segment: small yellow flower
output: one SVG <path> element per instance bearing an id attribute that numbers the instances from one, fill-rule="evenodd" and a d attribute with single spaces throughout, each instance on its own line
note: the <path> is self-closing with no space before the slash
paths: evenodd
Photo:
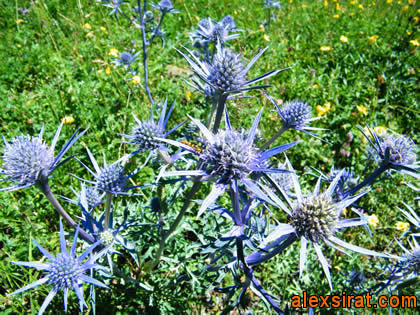
<path id="1" fill-rule="evenodd" d="M 404 12 L 405 11 L 409 9 L 409 6 L 407 5 L 403 7 Z"/>
<path id="2" fill-rule="evenodd" d="M 88 23 L 87 23 L 83 25 L 83 29 L 84 28 L 88 30 L 91 30 L 92 28 L 90 24 Z"/>
<path id="3" fill-rule="evenodd" d="M 379 220 L 377 216 L 375 215 L 377 214 L 373 214 L 368 217 L 368 224 L 372 226 L 377 227 L 379 223 Z"/>
<path id="4" fill-rule="evenodd" d="M 109 76 L 110 74 L 111 76 L 111 70 L 109 66 L 105 69 L 105 74 Z"/>
<path id="5" fill-rule="evenodd" d="M 71 116 L 65 116 L 60 120 L 64 123 L 62 124 L 70 124 L 74 122 L 74 118 Z"/>
<path id="6" fill-rule="evenodd" d="M 382 126 L 377 126 L 374 128 L 374 132 L 378 135 L 381 135 L 387 132 L 385 131 L 387 130 L 386 127 Z"/>
<path id="7" fill-rule="evenodd" d="M 339 3 L 336 3 L 336 9 L 338 12 L 341 8 Z"/>
<path id="8" fill-rule="evenodd" d="M 376 42 L 379 37 L 378 35 L 375 35 L 371 36 L 368 38 L 369 44 L 376 44 Z"/>
<path id="9" fill-rule="evenodd" d="M 326 52 L 327 51 L 331 51 L 331 47 L 329 46 L 322 46 L 321 45 L 320 50 Z"/>
<path id="10" fill-rule="evenodd" d="M 87 38 L 94 37 L 94 33 L 92 32 L 88 32 L 86 35 Z"/>
<path id="11" fill-rule="evenodd" d="M 100 29 L 101 30 L 106 34 L 108 34 L 107 29 L 105 27 L 101 26 Z"/>
<path id="12" fill-rule="evenodd" d="M 119 56 L 119 52 L 118 49 L 114 48 L 111 48 L 109 53 L 107 54 L 114 57 L 118 57 Z"/>
<path id="13" fill-rule="evenodd" d="M 21 24 L 25 21 L 22 19 L 17 19 L 16 22 L 17 24 Z"/>
<path id="14" fill-rule="evenodd" d="M 354 12 L 352 12 L 348 14 L 350 15 L 348 16 L 353 17 L 354 16 Z"/>
<path id="15" fill-rule="evenodd" d="M 324 1 L 323 3 L 324 7 L 328 7 L 328 2 L 329 1 L 325 0 Z"/>
<path id="16" fill-rule="evenodd" d="M 339 15 L 337 14 L 336 13 L 333 17 L 333 18 L 338 19 L 339 19 Z"/>
<path id="17" fill-rule="evenodd" d="M 328 102 L 323 105 L 325 106 L 318 105 L 317 104 L 316 109 L 318 113 L 318 117 L 320 117 L 328 112 L 331 108 L 331 104 Z"/>
<path id="18" fill-rule="evenodd" d="M 396 224 L 396 228 L 398 231 L 405 232 L 409 229 L 410 225 L 408 222 L 404 222 L 398 221 Z"/>
<path id="19" fill-rule="evenodd" d="M 357 1 L 355 0 L 353 0 L 349 3 L 352 5 L 356 5 L 357 3 Z"/>
<path id="20" fill-rule="evenodd" d="M 368 115 L 368 108 L 363 105 L 356 105 L 357 110 L 361 113 L 366 116 Z"/>
<path id="21" fill-rule="evenodd" d="M 191 92 L 187 91 L 185 94 L 185 97 L 187 101 L 190 101 L 191 99 L 191 94 L 192 96 Z"/>
<path id="22" fill-rule="evenodd" d="M 376 6 L 376 2 L 374 1 L 372 1 L 372 6 Z"/>
<path id="23" fill-rule="evenodd" d="M 269 34 L 264 34 L 264 40 L 266 41 L 270 41 L 270 39 L 268 35 Z"/>
<path id="24" fill-rule="evenodd" d="M 420 20 L 418 16 L 415 16 L 414 19 L 415 23 L 418 23 L 419 21 Z"/>
<path id="25" fill-rule="evenodd" d="M 265 28 L 263 24 L 260 24 L 259 27 L 261 31 L 265 32 Z"/>
<path id="26" fill-rule="evenodd" d="M 393 0 L 387 0 L 388 5 L 389 4 L 393 2 Z"/>
<path id="27" fill-rule="evenodd" d="M 306 4 L 302 4 L 302 8 L 307 8 L 308 6 Z"/>
<path id="28" fill-rule="evenodd" d="M 141 80 L 139 76 L 134 76 L 133 75 L 132 80 L 133 85 L 138 85 L 140 83 L 140 79 Z"/>
<path id="29" fill-rule="evenodd" d="M 348 38 L 346 36 L 342 35 L 340 38 L 340 41 L 344 43 L 348 43 Z"/>
<path id="30" fill-rule="evenodd" d="M 19 44 L 15 45 L 18 47 L 16 48 L 21 48 L 21 45 Z"/>
<path id="31" fill-rule="evenodd" d="M 293 3 L 293 0 L 289 0 L 289 3 Z"/>
<path id="32" fill-rule="evenodd" d="M 318 87 L 317 83 L 316 85 L 315 83 L 312 87 L 312 88 L 317 89 Z"/>
<path id="33" fill-rule="evenodd" d="M 416 39 L 414 40 L 410 40 L 410 44 L 416 47 L 420 46 L 420 44 L 418 40 Z"/>
<path id="34" fill-rule="evenodd" d="M 360 9 L 364 9 L 363 5 L 361 4 L 359 4 L 358 8 Z"/>

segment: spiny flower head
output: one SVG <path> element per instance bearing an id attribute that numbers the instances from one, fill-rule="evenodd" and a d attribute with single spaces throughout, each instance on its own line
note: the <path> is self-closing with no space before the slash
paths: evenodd
<path id="1" fill-rule="evenodd" d="M 191 119 L 199 128 L 204 138 L 205 149 L 197 151 L 196 149 L 181 142 L 178 142 L 167 139 L 158 139 L 164 142 L 171 144 L 184 149 L 198 156 L 202 164 L 198 170 L 192 170 L 165 172 L 162 176 L 200 176 L 202 181 L 209 180 L 215 182 L 212 191 L 202 203 L 199 211 L 198 216 L 210 205 L 230 186 L 234 190 L 238 189 L 239 182 L 243 184 L 260 199 L 270 202 L 269 199 L 253 180 L 251 176 L 252 173 L 268 173 L 280 171 L 278 169 L 270 168 L 266 162 L 269 158 L 286 150 L 294 146 L 297 142 L 285 144 L 266 151 L 260 151 L 254 144 L 257 128 L 262 113 L 262 109 L 255 119 L 251 129 L 247 132 L 239 132 L 233 129 L 226 111 L 225 112 L 226 130 L 220 130 L 215 134 L 206 128 L 199 120 Z"/>
<path id="2" fill-rule="evenodd" d="M 296 101 L 286 102 L 282 108 L 279 112 L 284 121 L 284 125 L 288 128 L 299 129 L 303 129 L 310 120 L 311 116 L 311 108 L 305 103 L 300 101 L 294 100 Z"/>
<path id="3" fill-rule="evenodd" d="M 321 181 L 320 177 L 311 195 L 303 196 L 297 177 L 288 159 L 286 162 L 294 183 L 294 189 L 296 196 L 296 201 L 294 202 L 284 193 L 283 196 L 286 201 L 286 205 L 278 198 L 273 198 L 273 201 L 289 215 L 291 219 L 290 224 L 280 224 L 275 228 L 271 232 L 264 241 L 261 253 L 253 253 L 247 261 L 251 265 L 264 261 L 267 256 L 271 257 L 267 250 L 270 250 L 274 244 L 283 241 L 290 244 L 300 238 L 301 244 L 299 266 L 301 276 L 303 272 L 306 261 L 308 244 L 311 243 L 315 250 L 322 267 L 326 275 L 331 288 L 332 286 L 328 263 L 321 249 L 321 242 L 342 252 L 346 249 L 367 255 L 385 257 L 389 258 L 390 256 L 374 252 L 345 242 L 339 239 L 336 235 L 339 230 L 350 227 L 363 225 L 367 225 L 367 218 L 359 212 L 355 211 L 361 218 L 344 219 L 340 219 L 340 215 L 343 209 L 351 205 L 358 199 L 367 193 L 367 191 L 359 194 L 353 197 L 348 196 L 340 200 L 334 200 L 333 196 L 343 171 L 339 173 L 324 192 L 320 192 Z"/>
<path id="4" fill-rule="evenodd" d="M 13 181 L 16 185 L 0 189 L 1 190 L 15 190 L 25 188 L 34 185 L 40 185 L 46 182 L 53 171 L 69 159 L 60 162 L 61 159 L 79 137 L 83 135 L 85 131 L 76 136 L 78 130 L 74 133 L 66 144 L 54 158 L 54 150 L 60 134 L 63 123 L 63 121 L 57 130 L 50 147 L 42 138 L 43 132 L 43 127 L 37 137 L 26 135 L 16 137 L 9 142 L 3 137 L 5 146 L 2 157 L 3 163 L 0 173 L 6 176 L 5 181 Z"/>
<path id="5" fill-rule="evenodd" d="M 10 294 L 11 295 L 17 294 L 42 284 L 46 283 L 52 287 L 50 292 L 44 301 L 38 313 L 39 314 L 43 313 L 54 296 L 62 289 L 64 293 L 64 308 L 67 312 L 67 297 L 70 290 L 74 290 L 79 300 L 81 312 L 87 305 L 83 297 L 83 283 L 88 283 L 105 288 L 107 288 L 107 286 L 95 279 L 85 274 L 92 270 L 104 268 L 95 263 L 98 258 L 101 257 L 102 253 L 91 255 L 92 251 L 101 243 L 99 241 L 89 247 L 81 256 L 77 257 L 75 252 L 79 228 L 77 228 L 74 237 L 72 246 L 70 252 L 67 251 L 62 223 L 60 219 L 60 242 L 61 252 L 55 257 L 46 250 L 34 240 L 33 241 L 38 249 L 44 254 L 49 261 L 48 263 L 34 262 L 11 262 L 17 265 L 39 269 L 44 271 L 44 277 Z M 87 257 L 88 259 L 84 262 Z"/>
<path id="6" fill-rule="evenodd" d="M 417 147 L 413 140 L 407 137 L 397 134 L 383 133 L 379 135 L 372 128 L 368 127 L 368 130 L 373 139 L 364 133 L 363 129 L 360 129 L 363 134 L 370 143 L 371 147 L 369 152 L 371 156 L 373 156 L 380 165 L 412 176 L 416 178 L 420 177 L 418 173 L 419 165 L 416 152 L 417 151 Z"/>
<path id="7" fill-rule="evenodd" d="M 209 75 L 207 79 L 217 90 L 224 91 L 234 91 L 238 90 L 245 84 L 246 80 L 246 74 L 244 71 L 245 68 L 241 60 L 241 55 L 233 53 L 230 49 L 221 49 L 214 57 L 213 62 L 211 66 Z"/>
<path id="8" fill-rule="evenodd" d="M 262 50 L 245 66 L 242 62 L 240 55 L 233 52 L 229 49 L 223 47 L 220 43 L 216 45 L 216 52 L 211 62 L 206 62 L 202 61 L 191 51 L 186 48 L 184 49 L 190 54 L 188 56 L 180 51 L 178 51 L 187 61 L 190 65 L 192 70 L 201 81 L 194 79 L 189 84 L 194 88 L 200 91 L 206 95 L 226 95 L 243 92 L 249 90 L 267 87 L 263 85 L 252 85 L 260 81 L 268 78 L 284 70 L 274 70 L 259 76 L 255 79 L 247 80 L 246 78 L 250 69 L 267 48 Z"/>
<path id="9" fill-rule="evenodd" d="M 236 27 L 234 19 L 230 16 L 226 16 L 218 22 L 216 22 L 209 18 L 203 19 L 199 21 L 198 26 L 196 31 L 191 33 L 191 37 L 196 47 L 197 46 L 204 47 L 211 43 L 215 44 L 220 43 L 223 45 L 226 41 L 240 37 L 238 33 L 234 33 L 239 31 Z"/>
<path id="10" fill-rule="evenodd" d="M 336 231 L 336 227 L 338 220 L 338 216 L 336 207 L 330 196 L 323 194 L 309 197 L 303 199 L 301 204 L 298 205 L 292 214 L 292 225 L 294 226 L 296 233 L 299 237 L 304 237 L 310 241 L 318 243 L 323 240 L 328 239 L 329 235 L 334 235 Z"/>
<path id="11" fill-rule="evenodd" d="M 95 180 L 91 181 L 80 178 L 76 176 L 75 177 L 83 181 L 94 185 L 94 188 L 101 191 L 115 195 L 119 194 L 123 194 L 127 195 L 132 193 L 125 192 L 128 190 L 139 187 L 140 186 L 135 186 L 129 187 L 127 184 L 128 180 L 137 173 L 139 169 L 136 170 L 130 174 L 131 175 L 126 176 L 124 170 L 124 165 L 128 157 L 124 156 L 119 160 L 111 164 L 107 164 L 104 155 L 103 162 L 103 167 L 99 167 L 97 162 L 88 148 L 86 148 L 89 157 L 94 167 L 95 173 L 91 170 L 84 164 L 80 160 L 79 162 L 94 176 Z"/>
<path id="12" fill-rule="evenodd" d="M 137 60 L 137 55 L 138 57 L 139 52 L 135 53 L 125 51 L 121 53 L 120 53 L 119 57 L 114 60 L 113 62 L 119 65 L 120 65 L 124 66 L 128 68 L 132 66 L 130 65 Z"/>
<path id="13" fill-rule="evenodd" d="M 136 124 L 133 129 L 131 135 L 120 134 L 122 136 L 127 138 L 131 140 L 127 142 L 133 144 L 137 146 L 137 150 L 131 154 L 133 154 L 149 150 L 164 149 L 161 141 L 157 140 L 157 138 L 164 138 L 166 137 L 184 123 L 178 125 L 170 130 L 166 132 L 165 130 L 166 126 L 174 107 L 175 101 L 169 110 L 168 114 L 166 117 L 167 103 L 167 99 L 163 104 L 160 117 L 158 122 L 155 122 L 153 115 L 153 107 L 151 110 L 151 115 L 150 119 L 142 122 L 133 114 Z"/>
<path id="14" fill-rule="evenodd" d="M 80 206 L 84 209 L 89 212 L 96 207 L 102 203 L 105 195 L 105 193 L 101 193 L 97 188 L 92 186 L 88 186 L 82 183 L 80 192 L 75 191 L 73 188 L 70 188 L 77 197 L 77 200 L 73 200 L 63 196 L 59 196 L 66 201 L 73 204 Z"/>

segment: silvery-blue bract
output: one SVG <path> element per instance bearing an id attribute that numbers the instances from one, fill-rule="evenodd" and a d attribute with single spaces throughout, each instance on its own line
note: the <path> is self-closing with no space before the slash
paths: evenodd
<path id="1" fill-rule="evenodd" d="M 123 13 L 121 9 L 121 6 L 124 2 L 124 0 L 101 0 L 102 3 L 104 3 L 104 6 L 107 7 L 111 8 L 109 15 L 114 15 L 114 17 L 118 19 L 118 15 L 119 13 Z"/>
<path id="2" fill-rule="evenodd" d="M 114 60 L 113 62 L 119 65 L 125 66 L 126 68 L 130 68 L 132 63 L 136 61 L 140 52 L 134 53 L 125 51 L 121 53 L 120 53 L 119 57 Z"/>
<path id="3" fill-rule="evenodd" d="M 248 133 L 240 133 L 232 128 L 226 111 L 226 130 L 220 130 L 215 134 L 206 128 L 199 120 L 191 119 L 199 128 L 205 139 L 205 147 L 202 151 L 198 152 L 193 148 L 185 144 L 167 139 L 158 139 L 164 142 L 180 147 L 198 156 L 203 165 L 197 170 L 190 170 L 166 172 L 163 176 L 198 176 L 203 180 L 211 180 L 214 184 L 211 192 L 207 198 L 203 201 L 197 216 L 200 216 L 207 207 L 216 201 L 217 198 L 225 192 L 229 185 L 234 191 L 238 190 L 239 183 L 243 184 L 259 198 L 263 200 L 270 201 L 261 190 L 256 182 L 251 175 L 258 173 L 284 171 L 273 168 L 269 168 L 265 162 L 269 158 L 282 152 L 294 146 L 297 142 L 289 143 L 261 152 L 254 144 L 255 135 L 262 112 L 262 109 L 255 119 L 253 124 Z"/>
<path id="4" fill-rule="evenodd" d="M 15 185 L 0 189 L 0 191 L 5 190 L 11 191 L 45 183 L 54 170 L 69 160 L 71 156 L 59 162 L 71 147 L 86 131 L 86 130 L 78 134 L 78 130 L 73 134 L 54 158 L 54 150 L 58 140 L 63 125 L 63 121 L 58 128 L 52 141 L 50 147 L 43 139 L 43 126 L 37 137 L 27 135 L 15 137 L 9 143 L 3 136 L 4 146 L 2 159 L 3 163 L 0 173 L 7 177 L 0 181 L 11 181 Z"/>
<path id="5" fill-rule="evenodd" d="M 67 250 L 62 223 L 60 219 L 60 244 L 61 252 L 55 257 L 46 250 L 34 240 L 33 241 L 36 246 L 50 262 L 45 263 L 37 262 L 11 262 L 14 264 L 31 268 L 35 268 L 44 272 L 44 277 L 10 294 L 14 295 L 25 291 L 46 283 L 52 287 L 51 291 L 45 299 L 38 313 L 39 314 L 43 313 L 53 298 L 59 291 L 63 290 L 64 309 L 67 313 L 68 292 L 73 289 L 79 300 L 81 312 L 87 305 L 83 296 L 83 283 L 89 283 L 104 288 L 108 287 L 85 273 L 95 270 L 104 268 L 95 263 L 98 258 L 102 256 L 102 253 L 93 254 L 93 250 L 102 242 L 99 241 L 92 245 L 81 255 L 78 258 L 75 253 L 79 229 L 77 227 L 70 252 Z"/>
<path id="6" fill-rule="evenodd" d="M 99 190 L 92 186 L 88 186 L 82 183 L 80 192 L 75 191 L 71 186 L 70 188 L 77 197 L 77 200 L 73 200 L 68 198 L 64 196 L 59 196 L 66 201 L 73 204 L 81 206 L 85 205 L 86 210 L 90 212 L 93 209 L 98 206 L 104 201 L 105 194 L 103 191 L 102 194 Z"/>
<path id="7" fill-rule="evenodd" d="M 321 243 L 347 254 L 344 249 L 367 255 L 390 258 L 390 255 L 382 254 L 347 243 L 336 237 L 337 232 L 342 229 L 350 227 L 366 225 L 368 220 L 359 212 L 360 218 L 348 219 L 341 219 L 340 216 L 343 209 L 349 206 L 368 192 L 368 191 L 363 192 L 355 196 L 349 196 L 339 201 L 333 200 L 333 194 L 344 171 L 340 172 L 330 184 L 325 192 L 320 192 L 321 178 L 318 181 L 312 194 L 304 196 L 299 183 L 292 167 L 289 161 L 287 161 L 288 168 L 293 179 L 295 192 L 297 200 L 293 202 L 287 195 L 283 194 L 286 204 L 268 192 L 273 201 L 290 216 L 290 223 L 284 224 L 278 224 L 267 237 L 261 246 L 264 251 L 251 254 L 247 259 L 247 262 L 252 265 L 264 260 L 265 255 L 271 257 L 269 253 L 264 249 L 272 249 L 271 243 L 280 243 L 284 241 L 289 245 L 299 238 L 301 242 L 299 266 L 299 273 L 302 275 L 306 263 L 308 244 L 312 244 L 328 280 L 330 287 L 332 288 L 331 278 L 328 263 L 322 251 Z"/>
<path id="8" fill-rule="evenodd" d="M 401 135 L 385 133 L 378 136 L 372 128 L 368 127 L 368 130 L 372 138 L 365 134 L 364 130 L 361 130 L 364 135 L 371 145 L 371 154 L 378 164 L 384 167 L 412 176 L 416 178 L 420 178 L 419 173 L 419 164 L 417 160 L 417 147 L 413 140 L 407 137 Z"/>
<path id="9" fill-rule="evenodd" d="M 239 37 L 238 30 L 236 26 L 235 22 L 231 16 L 227 16 L 218 22 L 216 22 L 209 18 L 200 20 L 196 31 L 190 34 L 191 38 L 195 45 L 202 47 L 211 43 L 215 44 L 220 43 L 222 44 L 229 40 L 231 40 Z"/>
<path id="10" fill-rule="evenodd" d="M 168 13 L 179 13 L 179 11 L 174 9 L 172 2 L 169 0 L 162 0 L 158 3 L 160 4 L 151 4 L 152 7 L 159 10 L 163 13 L 165 14 Z"/>

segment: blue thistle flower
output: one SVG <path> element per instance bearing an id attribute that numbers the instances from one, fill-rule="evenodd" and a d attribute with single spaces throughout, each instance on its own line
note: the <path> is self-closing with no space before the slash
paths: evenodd
<path id="1" fill-rule="evenodd" d="M 124 66 L 127 68 L 131 68 L 131 64 L 137 60 L 140 52 L 134 53 L 125 51 L 121 53 L 120 53 L 119 57 L 112 61 L 118 65 Z"/>
<path id="2" fill-rule="evenodd" d="M 109 15 L 113 15 L 112 14 L 118 19 L 118 15 L 119 13 L 123 14 L 123 11 L 121 10 L 121 6 L 124 2 L 124 0 L 101 0 L 101 2 L 105 3 L 104 6 L 112 9 L 109 14 Z"/>
<path id="3" fill-rule="evenodd" d="M 133 155 L 139 152 L 143 152 L 148 150 L 153 151 L 159 149 L 164 151 L 164 147 L 161 142 L 155 138 L 165 138 L 185 122 L 179 124 L 170 130 L 165 133 L 165 129 L 175 104 L 175 101 L 169 110 L 168 114 L 166 116 L 167 104 L 167 100 L 164 101 L 160 117 L 157 123 L 154 120 L 153 113 L 153 109 L 151 109 L 151 116 L 149 120 L 142 122 L 133 114 L 134 119 L 137 123 L 133 129 L 131 135 L 120 134 L 122 136 L 132 140 L 125 143 L 130 143 L 136 145 L 138 149 L 132 153 Z"/>
<path id="4" fill-rule="evenodd" d="M 418 173 L 419 166 L 416 153 L 417 147 L 413 140 L 407 137 L 401 135 L 385 133 L 378 136 L 372 128 L 368 127 L 368 130 L 374 141 L 361 129 L 361 131 L 371 145 L 371 154 L 374 158 L 381 166 L 410 175 L 418 179 L 420 177 Z"/>
<path id="5" fill-rule="evenodd" d="M 80 192 L 76 192 L 73 188 L 69 187 L 77 197 L 77 200 L 73 200 L 68 198 L 64 196 L 60 196 L 61 198 L 70 203 L 80 206 L 84 207 L 89 212 L 104 202 L 105 193 L 100 193 L 100 191 L 94 187 L 90 186 L 87 186 L 82 183 Z"/>
<path id="6" fill-rule="evenodd" d="M 196 31 L 190 34 L 192 40 L 196 45 L 204 47 L 210 43 L 214 43 L 215 44 L 220 43 L 223 45 L 226 41 L 234 39 L 239 37 L 239 33 L 233 33 L 241 30 L 236 29 L 236 25 L 234 20 L 231 16 L 227 16 L 218 22 L 214 22 L 213 20 L 209 18 L 200 20 Z"/>
<path id="7" fill-rule="evenodd" d="M 34 244 L 49 261 L 48 263 L 34 262 L 10 262 L 14 264 L 26 267 L 35 268 L 44 272 L 44 277 L 10 294 L 13 295 L 21 293 L 25 291 L 46 283 L 52 287 L 50 292 L 42 304 L 38 314 L 42 314 L 46 309 L 53 298 L 59 291 L 63 290 L 64 298 L 64 306 L 65 312 L 67 312 L 68 294 L 70 290 L 74 290 L 79 300 L 81 312 L 87 305 L 83 297 L 83 283 L 87 283 L 104 288 L 108 287 L 99 281 L 87 275 L 86 272 L 104 268 L 96 264 L 96 260 L 102 256 L 102 253 L 92 254 L 92 251 L 102 242 L 99 241 L 92 245 L 81 255 L 77 257 L 75 252 L 79 230 L 77 227 L 74 237 L 72 246 L 70 252 L 67 251 L 62 223 L 60 219 L 60 242 L 61 252 L 55 257 L 46 250 L 33 239 Z M 83 262 L 87 256 L 87 260 Z"/>
<path id="8" fill-rule="evenodd" d="M 215 95 L 228 95 L 232 93 L 239 93 L 249 90 L 267 87 L 266 85 L 252 85 L 262 80 L 264 80 L 284 70 L 274 70 L 259 76 L 251 80 L 246 79 L 247 74 L 253 65 L 266 50 L 267 48 L 262 50 L 245 66 L 242 62 L 240 55 L 233 53 L 230 49 L 222 47 L 219 43 L 216 47 L 216 51 L 211 64 L 201 61 L 187 48 L 184 49 L 189 53 L 190 57 L 178 50 L 178 51 L 187 61 L 190 65 L 192 70 L 202 82 L 195 79 L 189 83 L 192 87 L 208 95 L 210 87 L 215 90 Z"/>
<path id="9" fill-rule="evenodd" d="M 280 2 L 278 1 L 268 0 L 264 0 L 264 8 L 268 8 L 267 9 L 271 8 L 275 8 L 279 9 L 283 7 L 282 6 Z"/>
<path id="10" fill-rule="evenodd" d="M 234 192 L 238 189 L 238 182 L 242 183 L 260 199 L 270 202 L 270 201 L 251 177 L 251 174 L 269 172 L 282 172 L 284 171 L 268 167 L 265 161 L 271 157 L 284 151 L 294 146 L 297 142 L 289 143 L 261 152 L 254 144 L 255 135 L 262 112 L 262 109 L 255 119 L 251 128 L 247 134 L 244 132 L 240 133 L 232 128 L 226 110 L 225 115 L 227 129 L 220 130 L 215 134 L 209 131 L 199 120 L 191 119 L 200 129 L 205 139 L 205 149 L 199 151 L 185 144 L 167 139 L 160 138 L 159 140 L 182 148 L 198 156 L 202 166 L 197 170 L 190 170 L 167 172 L 162 176 L 199 176 L 203 181 L 208 180 L 214 181 L 213 189 L 207 198 L 203 201 L 198 214 L 199 217 L 209 205 L 211 205 L 230 185 Z"/>
<path id="11" fill-rule="evenodd" d="M 314 248 L 331 288 L 332 284 L 328 263 L 322 251 L 321 246 L 322 243 L 346 254 L 345 249 L 366 255 L 389 258 L 394 256 L 379 253 L 353 245 L 343 241 L 336 236 L 338 231 L 345 228 L 363 225 L 367 225 L 367 218 L 357 211 L 361 218 L 345 219 L 340 219 L 340 215 L 343 209 L 349 206 L 368 192 L 368 191 L 363 192 L 355 196 L 349 197 L 339 201 L 333 200 L 333 194 L 343 173 L 343 171 L 335 177 L 325 192 L 320 192 L 321 179 L 320 177 L 311 195 L 303 196 L 299 183 L 292 167 L 289 161 L 287 161 L 288 168 L 293 179 L 297 202 L 292 202 L 287 195 L 282 195 L 286 200 L 287 206 L 278 198 L 270 195 L 280 208 L 282 208 L 291 218 L 290 223 L 286 224 L 280 224 L 267 236 L 262 245 L 263 251 L 252 254 L 247 258 L 247 262 L 252 265 L 260 263 L 272 257 L 280 252 L 299 238 L 301 242 L 299 268 L 300 276 L 303 273 L 307 256 L 307 252 L 308 244 L 312 244 Z M 275 248 L 279 244 L 278 248 L 273 250 L 273 252 L 268 252 L 269 249 Z"/>
<path id="12" fill-rule="evenodd" d="M 165 14 L 168 13 L 179 13 L 179 11 L 174 9 L 172 2 L 169 0 L 162 0 L 158 3 L 160 4 L 151 4 L 151 6 Z"/>
<path id="13" fill-rule="evenodd" d="M 80 178 L 74 175 L 73 176 L 83 181 L 94 185 L 95 189 L 109 193 L 113 195 L 134 195 L 125 191 L 136 188 L 141 186 L 127 186 L 128 180 L 136 174 L 139 170 L 138 168 L 133 172 L 130 175 L 126 176 L 124 170 L 124 165 L 127 160 L 127 156 L 123 156 L 120 160 L 117 161 L 112 164 L 107 164 L 104 155 L 103 161 L 104 165 L 101 169 L 98 164 L 96 160 L 88 148 L 86 148 L 89 157 L 96 173 L 91 170 L 83 163 L 79 161 L 94 177 L 96 181 L 91 181 Z"/>
<path id="14" fill-rule="evenodd" d="M 5 146 L 2 157 L 3 165 L 0 171 L 1 174 L 7 177 L 0 181 L 12 181 L 16 185 L 0 189 L 0 191 L 6 190 L 11 191 L 26 188 L 35 185 L 41 185 L 46 182 L 54 170 L 72 158 L 72 156 L 67 158 L 60 162 L 63 157 L 71 147 L 86 131 L 80 132 L 77 136 L 78 130 L 72 135 L 68 141 L 54 158 L 54 150 L 60 134 L 63 125 L 63 121 L 57 130 L 50 146 L 48 146 L 42 137 L 44 128 L 42 127 L 39 135 L 35 137 L 27 135 L 15 137 L 9 142 L 3 137 Z"/>

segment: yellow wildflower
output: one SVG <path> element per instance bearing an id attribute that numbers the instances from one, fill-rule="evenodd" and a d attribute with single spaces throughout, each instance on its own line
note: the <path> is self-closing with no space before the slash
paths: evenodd
<path id="1" fill-rule="evenodd" d="M 402 8 L 404 11 L 405 11 L 409 9 L 409 6 L 407 5 Z"/>
<path id="2" fill-rule="evenodd" d="M 354 16 L 354 12 L 352 12 L 348 14 L 350 15 L 348 16 L 353 17 Z"/>
<path id="3" fill-rule="evenodd" d="M 260 24 L 259 27 L 261 30 L 261 31 L 265 32 L 265 28 L 263 24 Z"/>
<path id="4" fill-rule="evenodd" d="M 336 13 L 333 17 L 333 18 L 338 19 L 339 17 L 338 13 L 337 15 Z"/>
<path id="5" fill-rule="evenodd" d="M 119 52 L 118 49 L 114 48 L 111 48 L 109 53 L 107 54 L 114 57 L 118 57 L 119 56 Z"/>
<path id="6" fill-rule="evenodd" d="M 83 26 L 83 28 L 88 29 L 86 30 L 91 30 L 92 28 L 90 24 L 89 23 L 85 23 Z"/>
<path id="7" fill-rule="evenodd" d="M 381 135 L 385 133 L 386 133 L 386 127 L 382 126 L 377 126 L 374 128 L 374 132 L 378 135 Z"/>
<path id="8" fill-rule="evenodd" d="M 374 1 L 372 1 L 372 6 L 376 6 L 376 2 Z"/>
<path id="9" fill-rule="evenodd" d="M 88 32 L 86 35 L 87 38 L 94 37 L 94 33 L 92 32 Z"/>
<path id="10" fill-rule="evenodd" d="M 71 116 L 65 116 L 60 120 L 64 123 L 62 124 L 70 124 L 74 122 L 74 118 Z"/>
<path id="11" fill-rule="evenodd" d="M 327 51 L 331 51 L 331 47 L 329 46 L 322 46 L 321 45 L 320 50 L 326 52 Z"/>
<path id="12" fill-rule="evenodd" d="M 387 0 L 388 5 L 389 4 L 393 2 L 393 0 Z"/>
<path id="13" fill-rule="evenodd" d="M 21 24 L 25 21 L 22 19 L 17 19 L 16 22 L 17 24 Z"/>
<path id="14" fill-rule="evenodd" d="M 190 101 L 191 99 L 191 92 L 187 91 L 185 94 L 185 97 L 187 101 Z"/>
<path id="15" fill-rule="evenodd" d="M 328 102 L 323 105 L 325 106 L 318 105 L 317 104 L 316 109 L 318 113 L 318 117 L 320 117 L 328 112 L 331 108 L 331 104 Z"/>
<path id="16" fill-rule="evenodd" d="M 111 74 L 111 70 L 109 66 L 108 66 L 105 71 L 106 76 L 107 75 L 110 75 Z"/>
<path id="17" fill-rule="evenodd" d="M 317 89 L 318 87 L 317 83 L 316 85 L 315 83 L 312 87 L 312 88 Z"/>
<path id="18" fill-rule="evenodd" d="M 328 2 L 329 1 L 325 0 L 324 1 L 323 3 L 324 7 L 328 7 Z"/>
<path id="19" fill-rule="evenodd" d="M 348 38 L 346 36 L 342 35 L 340 38 L 340 41 L 344 43 L 348 43 Z"/>
<path id="20" fill-rule="evenodd" d="M 379 37 L 378 35 L 375 35 L 371 36 L 368 38 L 369 44 L 376 44 L 376 42 Z"/>
<path id="21" fill-rule="evenodd" d="M 357 110 L 361 113 L 366 116 L 368 115 L 368 108 L 363 105 L 356 105 Z"/>
<path id="22" fill-rule="evenodd" d="M 361 4 L 359 4 L 358 8 L 360 9 L 364 9 L 363 5 Z"/>
<path id="23" fill-rule="evenodd" d="M 373 214 L 368 217 L 368 224 L 372 226 L 377 227 L 379 223 L 379 220 L 377 216 L 375 215 L 377 214 Z"/>
<path id="24" fill-rule="evenodd" d="M 398 231 L 405 232 L 409 229 L 410 225 L 408 222 L 404 222 L 398 221 L 396 224 L 396 228 Z"/>
<path id="25" fill-rule="evenodd" d="M 414 19 L 415 23 L 418 23 L 419 21 L 420 20 L 418 16 L 415 16 Z"/>
<path id="26" fill-rule="evenodd" d="M 266 41 L 270 41 L 270 39 L 268 35 L 269 34 L 264 34 L 264 40 Z"/>
<path id="27" fill-rule="evenodd" d="M 289 0 L 289 3 L 293 3 L 293 0 Z"/>
<path id="28" fill-rule="evenodd" d="M 18 47 L 16 48 L 21 48 L 21 45 L 19 44 L 15 45 Z"/>
<path id="29" fill-rule="evenodd" d="M 107 29 L 105 27 L 101 26 L 100 29 L 101 30 L 106 34 L 107 34 Z"/>
<path id="30" fill-rule="evenodd" d="M 353 0 L 349 3 L 353 5 L 357 4 L 357 1 Z"/>
<path id="31" fill-rule="evenodd" d="M 340 4 L 338 3 L 336 3 L 336 9 L 338 12 L 341 8 L 340 9 Z"/>
<path id="32" fill-rule="evenodd" d="M 307 8 L 308 6 L 306 4 L 302 4 L 302 8 Z"/>
<path id="33" fill-rule="evenodd" d="M 136 75 L 137 76 L 133 76 L 132 79 L 132 81 L 133 85 L 137 85 L 139 84 L 141 79 L 140 78 L 140 77 Z"/>
<path id="34" fill-rule="evenodd" d="M 410 44 L 416 47 L 420 46 L 420 44 L 418 40 L 416 39 L 414 40 L 410 40 Z"/>

